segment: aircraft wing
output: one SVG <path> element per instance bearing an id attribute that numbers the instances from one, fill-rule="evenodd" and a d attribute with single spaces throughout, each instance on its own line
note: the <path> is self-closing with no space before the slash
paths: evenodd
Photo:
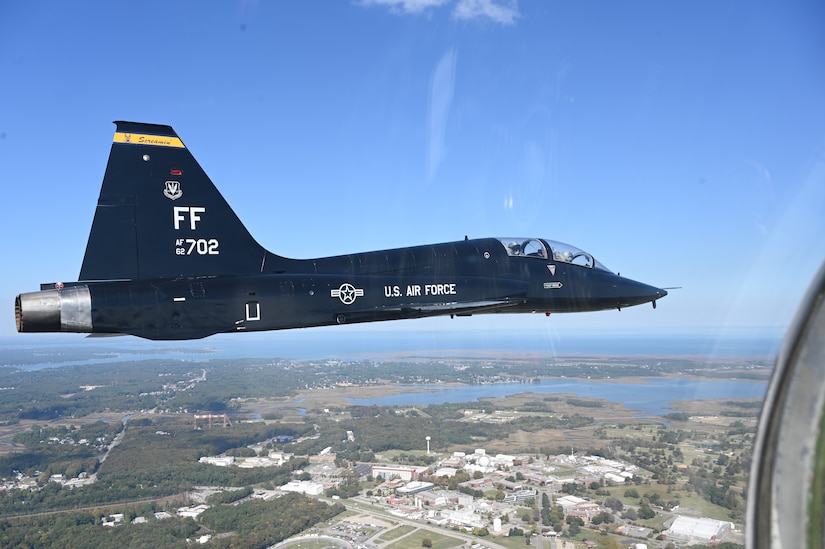
<path id="1" fill-rule="evenodd" d="M 346 322 L 380 320 L 391 318 L 416 318 L 445 315 L 469 316 L 476 313 L 488 313 L 502 311 L 525 303 L 525 299 L 503 299 L 466 302 L 418 303 L 411 303 L 377 307 L 355 311 L 351 310 L 340 313 L 346 317 Z"/>
<path id="2" fill-rule="evenodd" d="M 525 303 L 525 299 L 502 299 L 500 300 L 493 300 L 470 302 L 452 302 L 442 303 L 401 305 L 392 309 L 403 311 L 417 311 L 438 314 L 450 313 L 455 314 L 470 314 L 478 312 L 492 312 L 498 309 L 504 309 Z"/>

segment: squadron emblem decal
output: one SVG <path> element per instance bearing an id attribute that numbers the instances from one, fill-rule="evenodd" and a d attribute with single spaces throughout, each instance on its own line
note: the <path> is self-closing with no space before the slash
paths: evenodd
<path id="1" fill-rule="evenodd" d="M 355 288 L 352 284 L 344 283 L 337 289 L 332 289 L 330 292 L 330 296 L 339 298 L 343 304 L 348 305 L 354 303 L 357 297 L 360 297 L 364 295 L 364 289 Z"/>
<path id="2" fill-rule="evenodd" d="M 172 200 L 176 200 L 181 197 L 183 193 L 180 187 L 180 183 L 177 181 L 165 181 L 165 187 L 163 193 L 166 197 Z"/>

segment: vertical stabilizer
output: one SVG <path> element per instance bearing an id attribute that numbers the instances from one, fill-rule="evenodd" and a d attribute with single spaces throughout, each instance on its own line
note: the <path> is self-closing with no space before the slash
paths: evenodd
<path id="1" fill-rule="evenodd" d="M 171 126 L 116 121 L 117 126 L 80 274 L 80 281 L 167 278 L 186 276 L 207 276 L 260 273 L 267 259 L 276 259 L 255 241 L 175 132 Z"/>

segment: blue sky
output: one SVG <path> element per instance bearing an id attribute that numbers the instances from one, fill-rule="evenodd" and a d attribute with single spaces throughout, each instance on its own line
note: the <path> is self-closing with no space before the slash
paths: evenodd
<path id="1" fill-rule="evenodd" d="M 825 5 L 815 0 L 779 3 L 732 0 L 724 2 L 599 1 L 387 0 L 307 2 L 91 2 L 81 8 L 66 2 L 3 3 L 0 12 L 0 172 L 0 243 L 3 255 L 0 336 L 14 333 L 13 297 L 41 283 L 77 278 L 117 118 L 172 125 L 257 239 L 273 252 L 292 257 L 313 257 L 487 236 L 539 236 L 576 244 L 622 275 L 659 286 L 682 286 L 652 310 L 649 306 L 592 314 L 430 320 L 358 327 L 367 331 L 528 329 L 551 338 L 577 333 L 673 334 L 700 331 L 783 332 L 825 254 Z"/>

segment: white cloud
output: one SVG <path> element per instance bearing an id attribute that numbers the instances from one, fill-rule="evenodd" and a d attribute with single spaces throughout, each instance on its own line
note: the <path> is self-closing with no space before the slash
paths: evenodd
<path id="1" fill-rule="evenodd" d="M 450 0 L 361 0 L 361 4 L 366 6 L 377 5 L 388 6 L 392 11 L 396 12 L 417 14 L 425 11 L 430 8 L 441 6 Z"/>
<path id="2" fill-rule="evenodd" d="M 517 3 L 515 0 L 505 0 L 502 2 L 496 2 L 496 0 L 459 0 L 453 13 L 456 18 L 466 20 L 480 18 L 487 18 L 498 23 L 508 25 L 514 24 L 515 20 L 519 15 Z"/>
<path id="3" fill-rule="evenodd" d="M 516 0 L 456 0 L 452 16 L 459 20 L 488 19 L 500 24 L 509 25 L 513 24 L 519 15 L 518 6 Z M 432 8 L 437 8 L 453 2 L 449 0 L 360 0 L 360 4 L 366 6 L 388 6 L 391 12 L 397 13 L 418 14 L 425 12 Z"/>
<path id="4" fill-rule="evenodd" d="M 446 154 L 445 138 L 447 122 L 453 98 L 455 81 L 456 61 L 457 56 L 455 51 L 451 49 L 443 55 L 436 67 L 431 80 L 430 91 L 430 99 L 428 129 L 429 144 L 428 157 L 428 176 L 431 180 Z"/>

